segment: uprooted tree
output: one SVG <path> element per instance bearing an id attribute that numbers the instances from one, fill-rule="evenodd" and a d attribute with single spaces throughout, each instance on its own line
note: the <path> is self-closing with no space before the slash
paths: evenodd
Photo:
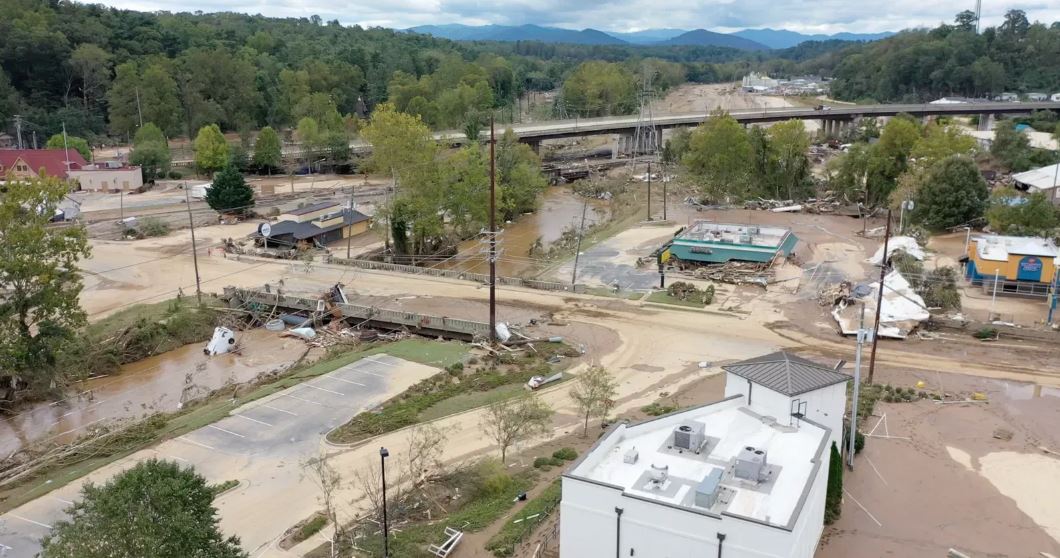
<path id="1" fill-rule="evenodd" d="M 6 192 L 0 193 L 0 244 L 5 248 L 0 263 L 0 325 L 0 376 L 15 389 L 26 388 L 38 393 L 59 387 L 64 378 L 61 362 L 62 346 L 74 337 L 76 331 L 87 322 L 78 300 L 82 285 L 76 262 L 89 256 L 90 250 L 83 226 L 51 228 L 47 226 L 67 190 L 63 183 L 53 177 L 7 181 Z"/>
<path id="2" fill-rule="evenodd" d="M 514 445 L 547 431 L 554 411 L 536 395 L 532 395 L 498 402 L 488 405 L 481 423 L 482 431 L 499 446 L 502 464 L 506 461 L 507 452 Z"/>

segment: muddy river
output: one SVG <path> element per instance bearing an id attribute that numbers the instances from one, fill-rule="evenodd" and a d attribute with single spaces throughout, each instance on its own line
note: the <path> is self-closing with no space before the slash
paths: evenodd
<path id="1" fill-rule="evenodd" d="M 498 274 L 504 276 L 518 276 L 532 267 L 545 263 L 542 253 L 550 243 L 558 240 L 565 229 L 579 226 L 583 209 L 585 205 L 585 227 L 608 218 L 608 201 L 589 200 L 586 206 L 585 199 L 574 194 L 569 186 L 557 186 L 548 188 L 542 196 L 540 207 L 535 213 L 522 215 L 513 222 L 501 223 L 503 230 L 498 239 L 499 255 L 497 269 Z M 457 255 L 435 265 L 439 267 L 479 273 L 488 273 L 488 263 L 485 255 L 486 245 L 480 237 L 461 242 Z M 532 247 L 540 251 L 536 254 L 531 251 Z"/>
<path id="2" fill-rule="evenodd" d="M 299 340 L 280 337 L 275 333 L 257 329 L 237 334 L 242 348 L 239 354 L 230 354 L 207 357 L 203 353 L 206 342 L 193 344 L 153 357 L 123 366 L 118 373 L 73 385 L 68 397 L 59 401 L 39 403 L 25 409 L 20 413 L 0 419 L 0 460 L 28 444 L 43 441 L 69 442 L 94 426 L 109 420 L 140 417 L 156 412 L 172 412 L 179 409 L 183 401 L 196 398 L 216 389 L 249 381 L 260 374 L 292 362 L 304 352 L 305 344 Z"/>

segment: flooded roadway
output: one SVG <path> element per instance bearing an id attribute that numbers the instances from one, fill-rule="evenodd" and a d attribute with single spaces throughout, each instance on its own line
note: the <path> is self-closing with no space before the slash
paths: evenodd
<path id="1" fill-rule="evenodd" d="M 35 404 L 14 415 L 0 419 L 0 459 L 7 458 L 20 449 L 36 442 L 70 442 L 95 425 L 118 419 L 137 418 L 157 412 L 173 412 L 179 410 L 183 402 L 202 396 L 216 389 L 248 382 L 260 374 L 293 362 L 305 351 L 305 344 L 300 340 L 279 337 L 276 333 L 256 329 L 238 334 L 242 350 L 240 355 L 230 354 L 207 357 L 203 353 L 206 342 L 192 344 L 124 366 L 115 374 L 78 383 L 71 387 L 70 395 L 62 400 Z"/>
<path id="2" fill-rule="evenodd" d="M 586 199 L 574 194 L 570 186 L 554 186 L 548 188 L 542 195 L 539 208 L 536 212 L 520 216 L 513 222 L 502 224 L 503 231 L 498 240 L 500 254 L 496 271 L 502 276 L 517 276 L 535 266 L 545 263 L 543 253 L 551 243 L 559 239 L 565 229 L 579 226 Z M 486 244 L 478 237 L 461 242 L 457 254 L 434 265 L 440 268 L 455 269 L 479 273 L 488 273 L 488 265 L 485 253 Z M 585 224 L 586 228 L 598 222 L 606 220 L 609 214 L 609 203 L 601 200 L 588 200 L 585 213 Z M 531 247 L 539 253 L 532 253 Z"/>

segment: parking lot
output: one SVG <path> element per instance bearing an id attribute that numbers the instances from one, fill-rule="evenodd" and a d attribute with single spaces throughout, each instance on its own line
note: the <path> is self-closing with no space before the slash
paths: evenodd
<path id="1" fill-rule="evenodd" d="M 316 500 L 316 488 L 302 473 L 301 463 L 319 454 L 322 435 L 359 413 L 439 371 L 431 367 L 380 354 L 371 356 L 263 399 L 235 407 L 226 418 L 123 459 L 0 517 L 0 556 L 7 558 L 30 558 L 40 550 L 39 539 L 48 533 L 54 523 L 64 517 L 64 509 L 77 499 L 83 480 L 101 484 L 115 474 L 145 459 L 162 458 L 193 466 L 212 484 L 237 479 L 241 485 L 214 501 L 221 513 L 222 529 L 227 533 L 238 533 L 245 549 L 255 556 L 283 555 L 269 547 L 273 537 L 290 526 L 289 517 L 275 513 L 274 505 L 279 502 L 312 507 Z"/>

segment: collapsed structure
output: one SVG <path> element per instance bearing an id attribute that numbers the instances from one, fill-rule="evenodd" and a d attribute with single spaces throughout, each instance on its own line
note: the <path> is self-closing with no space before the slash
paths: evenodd
<path id="1" fill-rule="evenodd" d="M 841 437 L 848 375 L 793 355 L 779 352 L 726 366 L 726 399 L 633 425 L 620 424 L 613 428 L 563 476 L 560 538 L 561 558 L 587 558 L 621 556 L 689 558 L 706 556 L 812 558 L 822 533 L 829 447 Z"/>

